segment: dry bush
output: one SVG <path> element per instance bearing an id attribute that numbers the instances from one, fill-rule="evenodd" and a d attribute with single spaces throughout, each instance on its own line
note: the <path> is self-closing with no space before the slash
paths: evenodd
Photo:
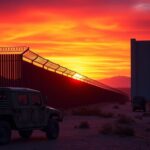
<path id="1" fill-rule="evenodd" d="M 150 117 L 150 112 L 145 112 L 145 114 L 144 112 L 142 116 L 145 117 Z"/>
<path id="2" fill-rule="evenodd" d="M 129 116 L 127 116 L 123 114 L 119 114 L 118 117 L 120 118 L 117 119 L 117 123 L 124 124 L 131 124 L 135 122 L 135 120 Z"/>
<path id="3" fill-rule="evenodd" d="M 74 110 L 72 111 L 72 115 L 85 116 L 96 116 L 106 118 L 110 118 L 114 116 L 115 115 L 111 112 L 104 112 L 99 109 L 90 108 L 92 109 L 88 108 L 79 108 L 81 109 Z"/>
<path id="4" fill-rule="evenodd" d="M 149 127 L 145 129 L 146 132 L 150 132 L 150 127 Z"/>
<path id="5" fill-rule="evenodd" d="M 135 134 L 134 128 L 131 126 L 129 126 L 121 124 L 116 124 L 106 123 L 108 124 L 104 124 L 99 131 L 99 133 L 109 135 L 107 134 L 112 134 L 122 136 L 134 136 Z"/>
<path id="6" fill-rule="evenodd" d="M 134 136 L 135 134 L 134 128 L 130 126 L 123 125 L 119 124 L 117 124 L 114 129 L 113 132 L 115 134 L 122 136 Z"/>
<path id="7" fill-rule="evenodd" d="M 111 112 L 101 112 L 99 115 L 99 117 L 107 118 L 111 118 L 115 115 Z"/>
<path id="8" fill-rule="evenodd" d="M 113 130 L 112 124 L 108 123 L 106 123 L 106 125 L 105 123 L 99 131 L 99 133 L 104 134 L 112 134 Z"/>
<path id="9" fill-rule="evenodd" d="M 129 101 L 123 101 L 119 102 L 119 105 L 127 105 L 125 104 Z"/>
<path id="10" fill-rule="evenodd" d="M 98 115 L 102 112 L 101 111 L 100 109 L 96 109 L 84 108 L 80 108 L 76 110 L 74 110 L 72 111 L 72 115 L 85 116 L 100 116 Z"/>
<path id="11" fill-rule="evenodd" d="M 77 125 L 77 128 L 82 129 L 86 129 L 90 128 L 90 126 L 88 122 L 86 121 L 84 121 L 80 123 L 78 127 Z"/>
<path id="12" fill-rule="evenodd" d="M 118 105 L 114 105 L 113 108 L 114 109 L 119 109 L 119 106 Z"/>
<path id="13" fill-rule="evenodd" d="M 143 116 L 137 115 L 133 117 L 137 118 L 135 119 L 142 120 L 143 118 Z"/>

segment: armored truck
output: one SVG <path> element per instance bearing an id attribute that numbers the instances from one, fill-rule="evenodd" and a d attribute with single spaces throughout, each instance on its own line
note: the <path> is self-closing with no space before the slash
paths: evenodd
<path id="1" fill-rule="evenodd" d="M 37 129 L 41 130 L 45 132 L 48 139 L 55 139 L 58 137 L 59 133 L 59 122 L 63 120 L 63 117 L 62 112 L 56 109 L 46 106 L 46 99 L 42 97 L 42 95 L 39 91 L 32 89 L 27 88 L 7 87 L 0 87 L 0 144 L 6 144 L 10 142 L 11 138 L 11 134 L 12 130 L 16 130 L 18 131 L 20 136 L 24 139 L 28 139 L 32 134 L 33 130 Z"/>

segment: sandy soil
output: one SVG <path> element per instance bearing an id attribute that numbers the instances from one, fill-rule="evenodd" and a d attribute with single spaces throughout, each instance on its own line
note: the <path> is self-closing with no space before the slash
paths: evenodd
<path id="1" fill-rule="evenodd" d="M 121 105 L 120 104 L 118 109 L 113 108 L 114 104 L 112 105 L 108 105 L 104 104 L 106 105 L 100 106 L 97 105 L 92 107 L 100 107 L 105 111 L 109 112 L 113 112 L 114 116 L 115 117 L 109 118 L 105 118 L 93 116 L 73 116 L 68 112 L 60 126 L 60 136 L 57 140 L 49 141 L 46 138 L 44 133 L 39 131 L 35 131 L 32 136 L 30 140 L 26 141 L 21 140 L 17 132 L 13 132 L 12 138 L 12 142 L 8 145 L 2 146 L 1 145 L 0 150 L 55 150 L 150 150 L 150 130 L 146 131 L 146 129 L 150 128 L 150 116 L 148 117 L 144 117 L 143 118 L 142 113 L 133 113 L 131 110 L 130 104 L 124 105 L 126 106 Z M 131 137 L 123 137 L 113 134 L 108 135 L 104 135 L 100 133 L 99 132 L 102 127 L 103 124 L 108 123 L 113 124 L 116 119 L 118 115 L 119 114 L 124 114 L 129 115 L 134 118 L 135 122 L 132 126 L 133 126 L 136 132 L 135 136 Z M 83 129 L 75 128 L 75 126 L 77 126 L 84 121 L 85 121 L 89 123 L 90 127 L 89 129 Z"/>

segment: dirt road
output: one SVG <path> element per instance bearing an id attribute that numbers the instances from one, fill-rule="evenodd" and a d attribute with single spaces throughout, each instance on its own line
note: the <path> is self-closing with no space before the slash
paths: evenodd
<path id="1" fill-rule="evenodd" d="M 138 136 L 128 137 L 121 137 L 117 135 L 104 135 L 99 133 L 99 131 L 102 125 L 106 122 L 111 122 L 115 119 L 114 118 L 110 118 L 110 119 L 91 116 L 66 116 L 60 126 L 61 127 L 60 132 L 60 136 L 57 140 L 49 141 L 46 138 L 44 133 L 39 131 L 35 131 L 32 136 L 30 140 L 26 141 L 21 140 L 17 132 L 13 132 L 12 138 L 12 142 L 8 145 L 2 146 L 0 146 L 0 150 L 150 150 L 150 138 L 148 137 L 146 131 L 145 133 Z M 89 123 L 90 127 L 89 129 L 80 129 L 74 127 L 78 126 L 81 121 L 85 121 Z M 137 130 L 141 130 L 142 127 L 143 129 L 144 124 L 150 122 L 150 117 L 145 119 L 144 120 L 145 121 L 143 125 L 142 124 L 143 120 L 138 121 L 140 122 L 138 123 L 137 124 Z"/>

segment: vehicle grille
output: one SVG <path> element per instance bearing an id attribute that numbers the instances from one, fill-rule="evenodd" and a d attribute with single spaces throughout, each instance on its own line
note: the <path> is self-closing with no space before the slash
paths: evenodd
<path id="1" fill-rule="evenodd" d="M 3 108 L 8 108 L 9 104 L 10 103 L 6 100 L 0 100 L 0 109 Z"/>

